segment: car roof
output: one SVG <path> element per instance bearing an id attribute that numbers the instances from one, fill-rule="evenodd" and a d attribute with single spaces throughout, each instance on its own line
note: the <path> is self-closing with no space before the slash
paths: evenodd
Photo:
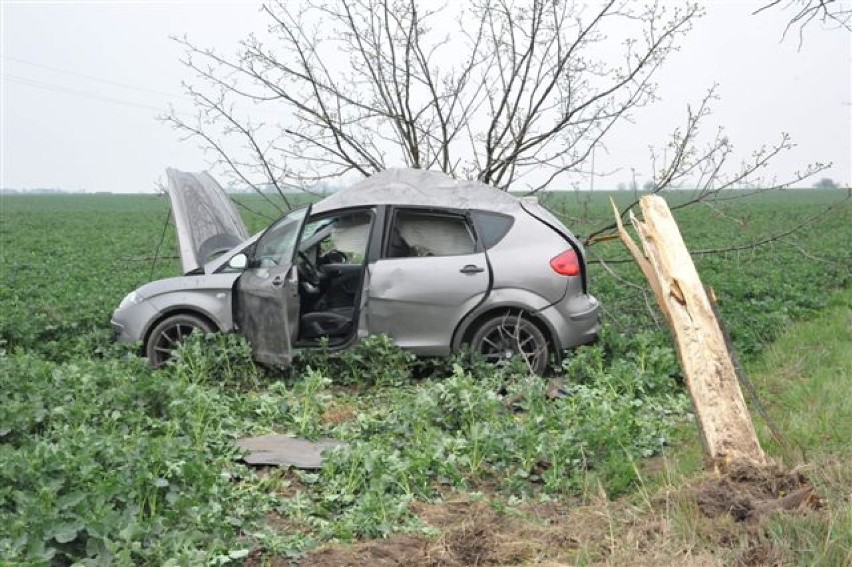
<path id="1" fill-rule="evenodd" d="M 362 180 L 316 203 L 311 211 L 319 213 L 345 208 L 376 205 L 394 205 L 435 207 L 457 209 L 475 209 L 498 212 L 513 213 L 520 209 L 520 200 L 507 192 L 495 188 L 475 180 L 457 180 L 441 172 L 415 169 L 396 168 L 384 170 Z"/>

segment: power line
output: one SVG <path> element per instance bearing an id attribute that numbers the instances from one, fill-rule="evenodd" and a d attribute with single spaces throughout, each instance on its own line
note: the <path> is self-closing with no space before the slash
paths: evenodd
<path id="1" fill-rule="evenodd" d="M 1 57 L 6 60 L 67 75 L 112 85 L 128 89 L 134 90 L 175 98 L 183 98 L 190 99 L 186 95 L 171 93 L 137 85 L 134 85 L 114 80 L 72 71 L 26 60 L 6 55 L 2 55 Z"/>
<path id="2" fill-rule="evenodd" d="M 22 85 L 49 91 L 74 95 L 122 105 L 156 111 L 164 115 L 173 113 L 186 118 L 194 119 L 198 117 L 188 112 L 179 112 L 171 109 L 133 101 L 126 99 L 107 96 L 67 87 L 66 86 L 12 74 L 5 72 L 0 72 L 0 78 Z M 240 107 L 239 110 L 247 114 L 259 113 L 269 115 L 280 116 L 280 112 L 261 109 Z M 194 100 L 190 97 L 182 97 L 190 104 L 194 104 Z"/>
<path id="3" fill-rule="evenodd" d="M 180 99 L 190 104 L 197 104 L 192 96 L 184 94 L 176 94 L 95 76 L 67 70 L 6 55 L 0 55 L 1 58 L 18 63 L 59 73 L 150 94 L 155 94 L 161 96 Z M 3 72 L 3 75 L 20 84 L 48 90 L 54 90 L 108 101 L 126 105 L 152 109 L 162 112 L 169 112 L 165 109 L 131 101 L 86 92 L 56 84 L 11 74 Z M 239 105 L 238 109 L 248 115 L 257 114 L 272 116 L 280 116 L 281 112 L 272 110 L 260 108 L 256 106 L 250 108 Z"/>
<path id="4" fill-rule="evenodd" d="M 245 4 L 245 0 L 125 0 L 3 0 L 4 7 L 13 7 L 17 8 L 39 6 L 64 8 L 86 6 L 117 7 L 134 7 L 145 8 L 151 6 L 197 6 L 201 7 L 208 6 L 240 6 Z M 260 0 L 254 2 L 260 5 Z"/>
<path id="5" fill-rule="evenodd" d="M 167 109 L 133 101 L 105 96 L 85 91 L 70 88 L 63 86 L 24 77 L 13 75 L 5 72 L 0 74 L 3 80 L 11 81 L 22 85 L 40 89 L 74 95 L 99 100 L 106 102 L 156 111 L 160 113 L 165 113 L 169 112 Z"/>

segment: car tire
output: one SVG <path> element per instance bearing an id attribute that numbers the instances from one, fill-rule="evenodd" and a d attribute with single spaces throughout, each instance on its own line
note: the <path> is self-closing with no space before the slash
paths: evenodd
<path id="1" fill-rule="evenodd" d="M 478 328 L 471 338 L 470 347 L 473 354 L 481 357 L 487 362 L 498 364 L 504 364 L 509 360 L 519 355 L 523 355 L 531 372 L 540 375 L 546 370 L 550 354 L 549 344 L 542 330 L 534 323 L 522 314 L 514 313 L 507 313 L 486 320 Z"/>
<path id="2" fill-rule="evenodd" d="M 181 341 L 197 330 L 207 333 L 214 331 L 212 325 L 205 319 L 193 314 L 177 314 L 165 318 L 156 325 L 151 332 L 146 343 L 145 353 L 151 364 L 156 368 L 161 366 L 171 358 L 172 352 Z"/>

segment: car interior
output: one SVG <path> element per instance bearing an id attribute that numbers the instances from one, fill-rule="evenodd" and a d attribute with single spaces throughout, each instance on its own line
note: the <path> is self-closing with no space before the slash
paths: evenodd
<path id="1" fill-rule="evenodd" d="M 365 266 L 365 258 L 373 216 L 370 211 L 355 211 L 309 220 L 304 227 L 298 256 L 300 311 L 297 345 L 304 346 L 315 345 L 324 338 L 333 346 L 341 344 L 350 338 L 355 329 Z M 430 211 L 400 209 L 395 212 L 383 258 L 394 259 L 469 254 L 475 251 L 476 240 L 464 216 Z"/>
<path id="2" fill-rule="evenodd" d="M 298 344 L 315 344 L 325 337 L 331 346 L 345 342 L 353 333 L 364 272 L 366 251 L 373 215 L 368 211 L 356 211 L 311 220 L 304 226 L 297 264 L 299 276 L 300 314 Z"/>

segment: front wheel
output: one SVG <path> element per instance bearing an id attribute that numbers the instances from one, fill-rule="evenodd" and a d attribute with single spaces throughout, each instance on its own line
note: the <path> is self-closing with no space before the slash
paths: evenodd
<path id="1" fill-rule="evenodd" d="M 504 314 L 485 321 L 473 335 L 470 344 L 472 352 L 481 355 L 485 361 L 496 364 L 504 363 L 516 357 L 522 357 L 532 373 L 541 374 L 546 370 L 549 354 L 549 349 L 547 341 L 541 330 L 531 321 L 520 314 Z"/>
<path id="2" fill-rule="evenodd" d="M 173 351 L 181 341 L 197 330 L 206 333 L 212 332 L 212 325 L 203 318 L 190 314 L 177 314 L 164 319 L 151 331 L 145 349 L 147 358 L 155 368 L 162 366 L 165 362 L 171 358 Z"/>

